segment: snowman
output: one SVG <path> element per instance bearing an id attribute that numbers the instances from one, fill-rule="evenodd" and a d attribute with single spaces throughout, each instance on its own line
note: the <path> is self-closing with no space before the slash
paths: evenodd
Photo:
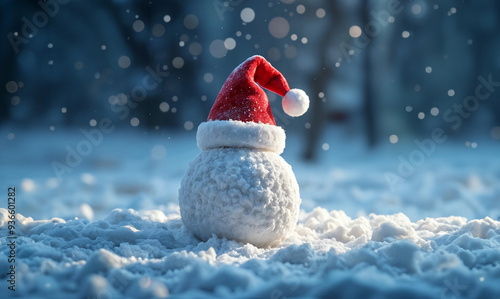
<path id="1" fill-rule="evenodd" d="M 202 151 L 189 165 L 181 184 L 179 192 L 179 201 L 181 217 L 184 224 L 198 239 L 205 241 L 213 236 L 222 237 L 244 243 L 250 243 L 259 247 L 275 246 L 285 239 L 294 229 L 297 222 L 300 203 L 299 187 L 291 167 L 280 155 L 285 147 L 285 131 L 276 125 L 267 96 L 261 86 L 284 97 L 282 103 L 284 111 L 289 115 L 295 117 L 300 116 L 306 112 L 309 106 L 309 99 L 303 90 L 290 89 L 283 75 L 262 57 L 257 55 L 247 59 L 232 72 L 220 91 L 206 121 L 200 124 L 197 130 L 197 145 Z"/>

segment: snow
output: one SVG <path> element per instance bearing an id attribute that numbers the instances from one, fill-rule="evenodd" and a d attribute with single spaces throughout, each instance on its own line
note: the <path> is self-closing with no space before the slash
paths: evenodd
<path id="1" fill-rule="evenodd" d="M 181 183 L 179 194 L 179 201 L 181 217 L 187 228 L 196 236 L 205 241 L 210 238 L 212 234 L 245 243 L 251 243 L 260 247 L 274 246 L 284 240 L 293 230 L 297 221 L 300 203 L 299 187 L 290 165 L 285 162 L 277 153 L 245 148 L 224 147 L 204 150 L 191 162 Z"/>
<path id="2" fill-rule="evenodd" d="M 478 139 L 476 149 L 450 142 L 443 144 L 392 192 L 383 176 L 386 171 L 397 172 L 399 154 L 406 156 L 415 148 L 401 141 L 371 152 L 365 151 L 358 141 L 333 133 L 324 141 L 332 146 L 320 154 L 320 163 L 308 164 L 297 159 L 302 141 L 289 133 L 283 158 L 292 166 L 300 187 L 302 203 L 297 227 L 286 240 L 274 247 L 264 248 L 215 237 L 201 243 L 188 231 L 181 221 L 177 197 L 181 179 L 189 164 L 199 153 L 194 132 L 182 134 L 169 132 L 144 134 L 118 131 L 108 135 L 80 163 L 58 180 L 50 165 L 52 161 L 64 162 L 67 145 L 73 148 L 85 137 L 77 131 L 30 132 L 17 129 L 13 140 L 3 140 L 0 147 L 0 166 L 0 178 L 4 185 L 17 187 L 17 213 L 16 292 L 7 295 L 34 298 L 162 298 L 168 296 L 175 298 L 283 298 L 287 297 L 392 298 L 494 298 L 500 297 L 500 246 L 499 165 L 496 145 Z M 7 210 L 0 209 L 0 269 L 7 269 Z M 0 271 L 0 288 L 6 293 L 6 270 Z M 154 155 L 153 147 L 163 146 L 167 153 L 163 156 Z M 11 131 L 0 130 L 0 136 L 7 136 Z"/>

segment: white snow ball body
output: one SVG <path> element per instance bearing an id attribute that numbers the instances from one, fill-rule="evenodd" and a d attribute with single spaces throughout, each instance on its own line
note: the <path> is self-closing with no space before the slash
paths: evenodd
<path id="1" fill-rule="evenodd" d="M 284 137 L 284 131 L 279 127 L 261 124 L 256 125 L 234 121 L 211 121 L 199 125 L 197 138 L 198 146 L 203 150 L 190 164 L 181 183 L 179 198 L 181 217 L 186 227 L 198 238 L 205 241 L 214 235 L 260 247 L 275 246 L 285 239 L 294 229 L 297 222 L 300 205 L 299 187 L 291 167 L 278 153 L 284 149 L 284 139 L 281 148 L 267 149 L 266 142 L 282 135 Z M 258 148 L 240 147 L 214 147 L 220 144 L 234 143 L 243 133 L 246 144 L 250 138 Z M 206 132 L 218 132 L 210 138 L 201 138 Z M 240 125 L 248 130 L 234 129 Z M 254 131 L 250 135 L 248 131 Z"/>

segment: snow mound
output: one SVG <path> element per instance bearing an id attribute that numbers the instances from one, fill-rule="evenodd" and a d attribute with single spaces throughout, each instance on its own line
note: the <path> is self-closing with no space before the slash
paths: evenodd
<path id="1" fill-rule="evenodd" d="M 163 298 L 169 296 L 177 298 L 218 298 L 222 297 L 253 298 L 315 297 L 358 298 L 496 298 L 500 296 L 500 222 L 487 217 L 469 221 L 462 217 L 428 218 L 413 222 L 403 214 L 370 216 L 351 219 L 344 212 L 317 208 L 308 213 L 301 211 L 298 225 L 293 234 L 277 247 L 264 249 L 255 246 L 213 237 L 204 242 L 197 241 L 183 225 L 178 211 L 168 215 L 158 210 L 141 211 L 115 209 L 103 220 L 91 222 L 85 219 L 64 220 L 57 218 L 36 221 L 17 214 L 17 241 L 16 264 L 18 286 L 15 295 L 25 297 L 44 297 L 59 298 L 79 296 L 85 298 Z M 1 240 L 0 267 L 6 270 L 8 253 L 7 240 L 8 210 L 0 209 L 0 228 Z M 0 286 L 7 289 L 6 274 L 2 270 Z"/>

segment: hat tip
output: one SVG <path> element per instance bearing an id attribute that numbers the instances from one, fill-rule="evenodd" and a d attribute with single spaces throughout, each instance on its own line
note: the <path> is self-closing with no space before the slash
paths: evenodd
<path id="1" fill-rule="evenodd" d="M 301 116 L 306 113 L 309 107 L 309 102 L 310 104 L 309 98 L 303 90 L 299 89 L 292 89 L 286 93 L 283 99 L 282 104 L 283 109 L 285 113 L 293 117 L 297 117 Z"/>

